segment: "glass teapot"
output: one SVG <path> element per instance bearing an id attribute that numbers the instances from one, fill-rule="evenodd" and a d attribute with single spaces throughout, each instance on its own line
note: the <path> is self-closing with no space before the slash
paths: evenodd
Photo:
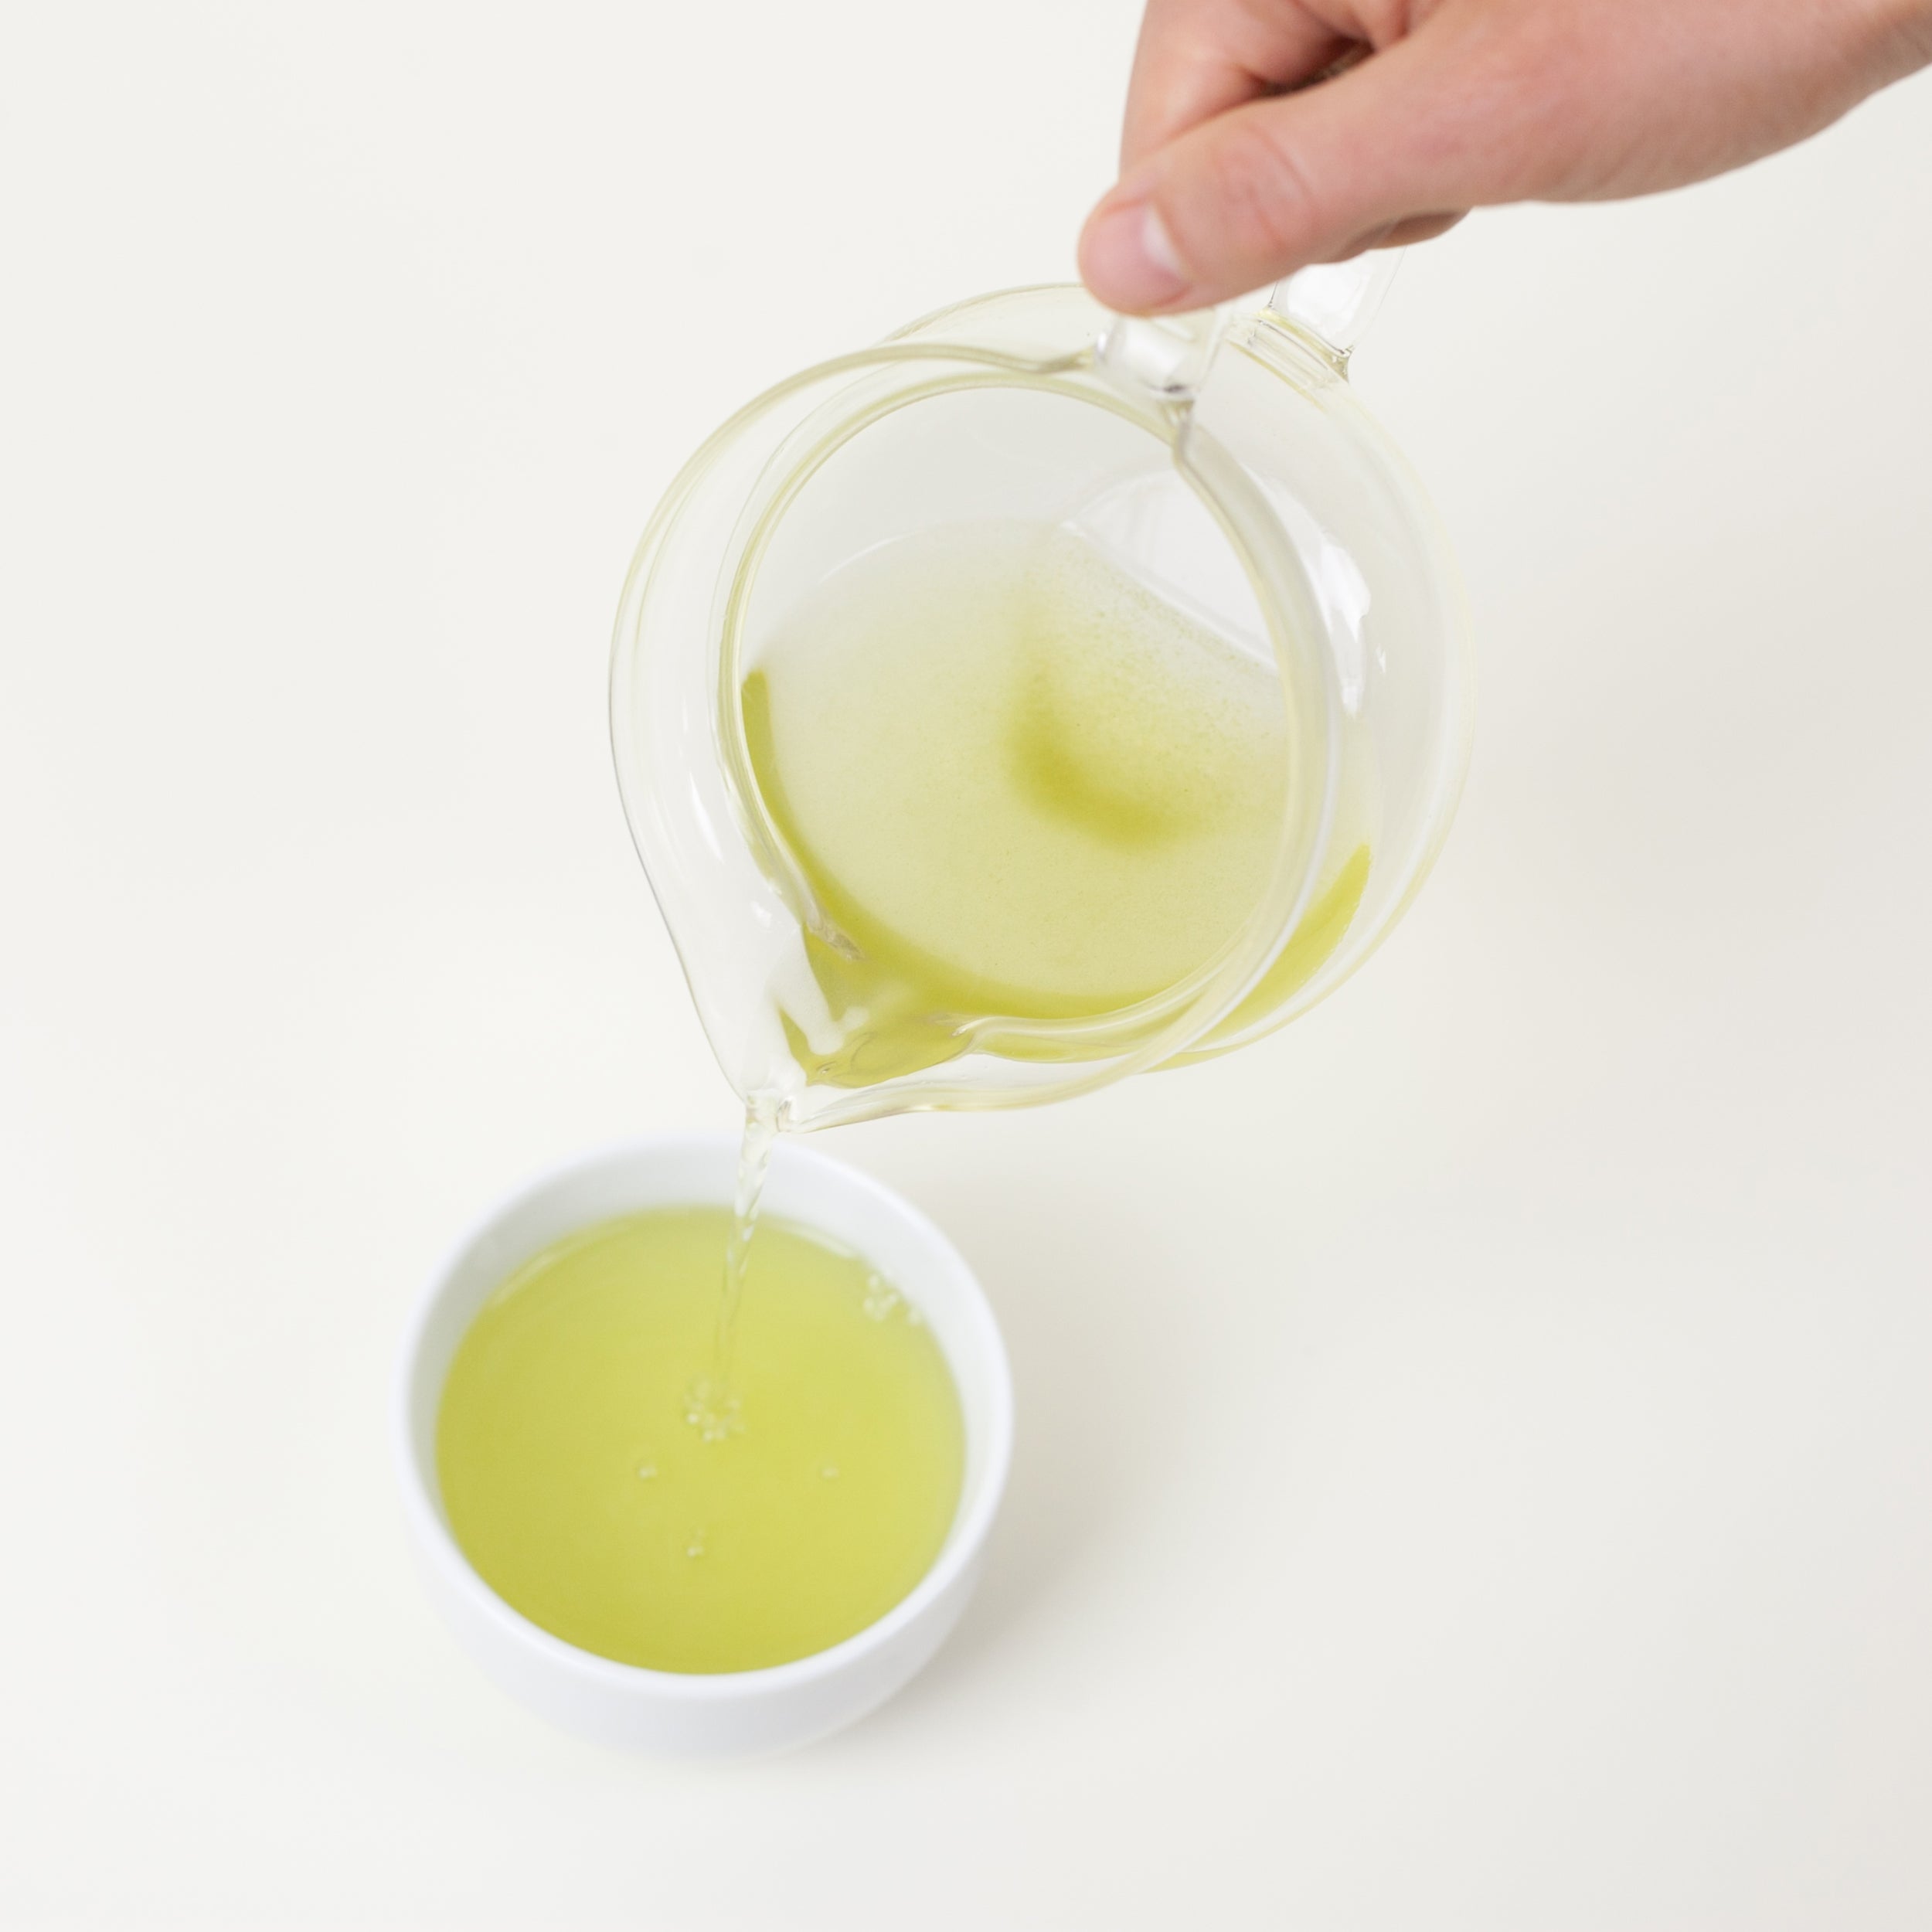
<path id="1" fill-rule="evenodd" d="M 1391 256 L 1303 270 L 1258 304 L 1151 320 L 1111 315 L 1077 286 L 1024 288 L 968 301 L 779 384 L 726 421 L 674 481 L 638 545 L 617 618 L 611 685 L 613 743 L 627 818 L 720 1066 L 747 1105 L 801 1128 L 912 1109 L 1024 1104 L 1080 1094 L 1132 1073 L 1231 1050 L 1304 1013 L 1362 962 L 1415 895 L 1445 835 L 1466 766 L 1472 703 L 1467 618 L 1445 537 L 1400 454 L 1357 402 L 1346 376 L 1350 353 L 1393 270 Z M 1271 760 L 1239 873 L 1239 902 L 1161 983 L 1047 998 L 940 956 L 949 947 L 872 903 L 866 864 L 818 851 L 774 759 L 765 665 L 862 617 L 850 590 L 885 558 L 918 559 L 931 544 L 949 572 L 906 636 L 903 703 L 944 709 L 947 679 L 981 675 L 971 614 L 1015 556 L 1073 544 L 1117 595 L 1202 638 L 1266 689 Z M 951 795 L 970 838 L 1009 836 L 948 772 L 950 752 L 884 734 L 876 798 L 862 768 L 825 793 L 851 836 L 880 837 Z M 979 927 L 1104 924 L 1115 906 L 1001 873 L 1002 852 L 966 855 L 985 897 L 957 915 L 968 951 Z M 1209 873 L 1170 840 L 1160 890 L 1185 898 Z M 1131 759 L 1107 808 L 1137 826 Z M 836 702 L 792 723 L 794 733 L 841 715 Z M 921 881 L 923 906 L 946 901 L 945 879 Z"/>

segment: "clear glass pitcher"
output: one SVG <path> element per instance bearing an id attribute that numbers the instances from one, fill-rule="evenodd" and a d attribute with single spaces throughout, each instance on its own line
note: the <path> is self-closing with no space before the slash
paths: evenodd
<path id="1" fill-rule="evenodd" d="M 737 1093 L 801 1128 L 910 1109 L 1024 1104 L 1085 1092 L 1129 1073 L 1230 1050 L 1303 1013 L 1361 964 L 1414 896 L 1445 835 L 1466 765 L 1472 704 L 1467 621 L 1454 564 L 1434 512 L 1396 449 L 1357 402 L 1346 377 L 1349 354 L 1392 270 L 1387 257 L 1299 274 L 1258 307 L 1154 321 L 1113 317 L 1077 286 L 1021 289 L 968 301 L 780 384 L 732 417 L 689 462 L 655 512 L 630 569 L 615 630 L 611 693 L 614 748 L 627 817 L 715 1052 Z M 1172 981 L 1104 1011 L 984 1010 L 997 995 L 936 1002 L 890 976 L 859 906 L 808 862 L 758 751 L 754 691 L 761 662 L 794 614 L 861 560 L 935 532 L 994 527 L 1067 532 L 1126 580 L 1277 675 L 1286 738 L 1272 838 L 1248 911 Z"/>

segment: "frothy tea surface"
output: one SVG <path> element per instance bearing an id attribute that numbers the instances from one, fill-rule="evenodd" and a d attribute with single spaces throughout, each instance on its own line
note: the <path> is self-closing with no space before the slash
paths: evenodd
<path id="1" fill-rule="evenodd" d="M 1289 736 L 1279 676 L 1126 577 L 1077 535 L 1052 526 L 993 523 L 951 526 L 882 546 L 835 574 L 777 628 L 742 688 L 751 771 L 765 805 L 836 940 L 808 939 L 812 969 L 833 1015 L 864 1015 L 836 1052 L 814 1052 L 799 1032 L 792 1045 L 816 1077 L 859 1086 L 963 1051 L 960 1023 L 988 1015 L 1052 1020 L 1108 1014 L 1165 991 L 1213 958 L 1246 923 L 1270 876 L 1285 804 Z"/>

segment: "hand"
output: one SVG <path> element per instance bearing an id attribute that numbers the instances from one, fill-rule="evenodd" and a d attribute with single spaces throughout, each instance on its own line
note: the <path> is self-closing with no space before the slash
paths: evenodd
<path id="1" fill-rule="evenodd" d="M 1739 166 L 1815 133 L 1876 90 L 1932 60 L 1932 0 L 1148 0 L 1127 107 L 1121 181 L 1090 216 L 1080 244 L 1080 273 L 1096 295 L 1114 308 L 1142 313 L 1196 308 L 1263 287 L 1298 267 L 1439 234 L 1471 207 L 1513 201 L 1611 199 L 1670 189 Z"/>

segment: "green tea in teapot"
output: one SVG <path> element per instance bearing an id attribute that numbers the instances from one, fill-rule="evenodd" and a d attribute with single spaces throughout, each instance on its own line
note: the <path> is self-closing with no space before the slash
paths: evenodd
<path id="1" fill-rule="evenodd" d="M 1160 995 L 1207 964 L 1239 934 L 1266 886 L 1282 825 L 1290 745 L 1279 673 L 1121 571 L 1093 544 L 1063 526 L 992 522 L 938 527 L 879 546 L 838 570 L 779 626 L 742 687 L 747 748 L 761 800 L 818 913 L 805 941 L 814 975 L 839 1031 L 815 1045 L 800 1015 L 786 1018 L 794 1057 L 813 1080 L 860 1087 L 947 1060 L 971 1043 L 1015 1057 L 1078 1059 L 1077 1031 L 975 1038 L 985 1017 L 1066 1022 L 1114 1013 Z M 1339 937 L 1366 872 L 1366 849 L 1327 927 Z"/>

